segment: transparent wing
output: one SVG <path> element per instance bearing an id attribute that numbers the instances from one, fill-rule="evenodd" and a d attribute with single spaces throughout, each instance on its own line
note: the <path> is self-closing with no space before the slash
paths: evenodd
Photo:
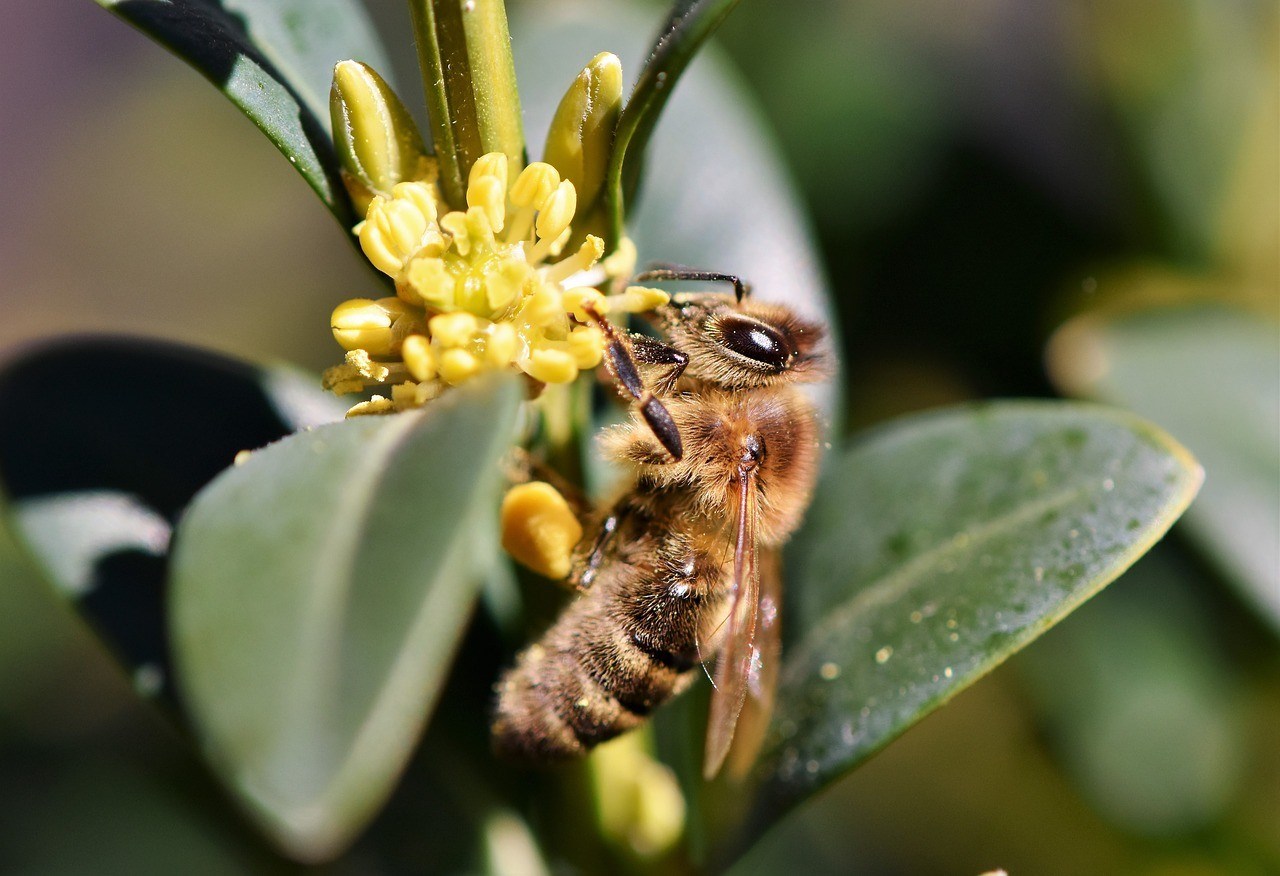
<path id="1" fill-rule="evenodd" d="M 760 588 L 759 609 L 755 641 L 758 659 L 754 660 L 747 681 L 747 693 L 724 769 L 729 776 L 738 780 L 744 779 L 753 767 L 765 738 L 771 717 L 781 662 L 780 615 L 782 580 L 781 556 L 778 550 L 761 550 L 758 555 Z"/>
<path id="2" fill-rule="evenodd" d="M 711 696 L 704 763 L 704 778 L 711 779 L 720 771 L 730 748 L 739 716 L 743 709 L 754 667 L 758 666 L 760 657 L 756 647 L 756 636 L 759 614 L 760 580 L 757 567 L 756 532 L 756 478 L 753 470 L 741 474 L 737 521 L 737 530 L 728 624 L 715 673 L 715 689 Z"/>

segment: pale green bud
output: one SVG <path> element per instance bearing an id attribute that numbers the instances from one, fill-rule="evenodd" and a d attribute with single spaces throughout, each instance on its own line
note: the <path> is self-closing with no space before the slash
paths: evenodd
<path id="1" fill-rule="evenodd" d="M 427 173 L 429 164 L 422 138 L 410 114 L 386 82 L 371 68 L 360 62 L 349 60 L 336 64 L 330 96 L 331 121 L 335 144 L 343 169 L 343 176 L 358 212 L 363 214 L 374 195 L 389 197 L 394 187 L 404 181 L 422 179 Z"/>
<path id="2" fill-rule="evenodd" d="M 605 52 L 596 56 L 577 76 L 560 103 L 549 129 L 544 152 L 544 161 L 554 166 L 564 179 L 573 183 L 580 204 L 586 207 L 594 201 L 602 188 L 610 155 L 611 146 L 622 103 L 623 76 L 619 59 L 611 53 Z"/>

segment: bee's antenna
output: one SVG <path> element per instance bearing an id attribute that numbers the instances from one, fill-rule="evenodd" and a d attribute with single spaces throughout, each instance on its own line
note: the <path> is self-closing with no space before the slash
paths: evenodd
<path id="1" fill-rule="evenodd" d="M 751 287 L 738 276 L 725 273 L 706 271 L 677 265 L 662 264 L 656 265 L 633 277 L 633 282 L 662 281 L 727 282 L 733 285 L 736 299 L 740 304 L 750 293 Z"/>

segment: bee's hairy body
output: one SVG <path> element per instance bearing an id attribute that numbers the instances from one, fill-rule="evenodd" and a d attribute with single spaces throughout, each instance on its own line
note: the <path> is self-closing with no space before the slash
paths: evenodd
<path id="1" fill-rule="evenodd" d="M 731 369 L 698 345 L 703 332 L 688 337 L 688 325 L 709 326 L 721 311 L 740 313 L 744 305 L 730 305 L 725 296 L 707 296 L 703 303 L 670 306 L 660 322 L 676 350 L 687 350 L 687 360 L 659 396 L 679 436 L 680 456 L 675 459 L 639 406 L 629 422 L 605 432 L 602 443 L 606 454 L 634 473 L 629 485 L 592 526 L 577 549 L 571 581 L 584 591 L 500 681 L 492 731 L 496 750 L 507 757 L 536 762 L 553 762 L 579 756 L 591 747 L 643 722 L 651 712 L 694 680 L 694 671 L 719 648 L 735 565 L 734 536 L 746 465 L 752 474 L 757 542 L 763 550 L 780 546 L 798 524 L 811 491 L 818 460 L 818 430 L 812 405 L 788 380 Z M 768 325 L 797 323 L 788 309 L 752 304 L 747 311 Z M 641 373 L 661 387 L 662 369 L 638 357 Z M 816 342 L 817 328 L 801 324 L 809 332 L 804 349 Z"/>

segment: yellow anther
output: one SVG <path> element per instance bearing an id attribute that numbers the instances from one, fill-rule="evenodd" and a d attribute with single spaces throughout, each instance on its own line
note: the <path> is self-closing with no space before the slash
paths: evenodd
<path id="1" fill-rule="evenodd" d="M 543 240 L 557 240 L 568 228 L 573 219 L 576 208 L 576 193 L 572 182 L 562 181 L 540 209 L 535 226 L 538 237 Z"/>
<path id="2" fill-rule="evenodd" d="M 495 176 L 481 176 L 476 178 L 473 171 L 473 180 L 467 190 L 467 202 L 470 209 L 482 209 L 487 217 L 492 231 L 500 232 L 504 226 L 506 194 L 505 184 Z"/>
<path id="3" fill-rule="evenodd" d="M 479 320 L 470 313 L 462 311 L 437 315 L 431 318 L 428 323 L 429 335 L 445 347 L 463 347 L 477 335 L 481 328 Z"/>
<path id="4" fill-rule="evenodd" d="M 496 323 L 491 325 L 485 335 L 485 360 L 490 366 L 500 367 L 510 364 L 518 354 L 520 349 L 520 339 L 514 327 L 508 323 Z"/>
<path id="5" fill-rule="evenodd" d="M 397 184 L 392 191 L 393 197 L 398 200 L 410 204 L 422 216 L 426 223 L 434 222 L 437 216 L 437 202 L 432 186 L 427 183 L 414 181 Z"/>
<path id="6" fill-rule="evenodd" d="M 534 349 L 528 358 L 520 363 L 521 368 L 534 379 L 551 384 L 570 383 L 577 377 L 579 370 L 573 355 L 563 349 Z"/>
<path id="7" fill-rule="evenodd" d="M 520 318 L 531 325 L 547 328 L 560 328 L 565 322 L 565 310 L 561 295 L 550 286 L 542 285 L 531 295 L 525 298 L 519 313 Z"/>
<path id="8" fill-rule="evenodd" d="M 613 311 L 618 312 L 638 313 L 648 311 L 667 304 L 670 300 L 670 295 L 665 291 L 654 288 L 639 286 L 628 286 L 622 295 L 616 296 L 611 296 L 610 306 Z"/>
<path id="9" fill-rule="evenodd" d="M 420 406 L 433 399 L 439 396 L 443 385 L 438 381 L 431 381 L 418 384 L 415 393 L 415 404 Z"/>
<path id="10" fill-rule="evenodd" d="M 437 368 L 434 354 L 431 349 L 428 339 L 424 336 L 415 334 L 405 338 L 402 345 L 401 354 L 406 367 L 415 380 L 422 382 L 430 380 L 436 376 Z"/>
<path id="11" fill-rule="evenodd" d="M 468 188 L 477 184 L 478 180 L 485 177 L 493 178 L 497 180 L 505 196 L 508 180 L 508 160 L 506 154 L 501 152 L 490 152 L 479 157 L 473 164 L 468 177 Z"/>
<path id="12" fill-rule="evenodd" d="M 514 559 L 540 575 L 553 579 L 563 579 L 570 572 L 573 548 L 583 536 L 583 529 L 564 497 L 552 486 L 544 482 L 531 482 L 512 487 L 503 498 L 501 511 L 502 546 Z"/>
<path id="13" fill-rule="evenodd" d="M 605 347 L 605 337 L 603 331 L 595 325 L 575 327 L 569 334 L 567 344 L 569 353 L 574 357 L 576 366 L 582 370 L 589 370 L 599 365 L 602 360 Z"/>
<path id="14" fill-rule="evenodd" d="M 481 370 L 481 363 L 476 357 L 466 350 L 454 348 L 444 351 L 440 357 L 439 371 L 440 375 L 447 383 L 455 385 L 463 382 L 473 376 Z"/>
<path id="15" fill-rule="evenodd" d="M 457 278 L 449 271 L 443 261 L 438 258 L 417 258 L 410 262 L 402 281 L 413 290 L 426 306 L 436 309 L 445 309 L 454 307 L 456 299 Z"/>
<path id="16" fill-rule="evenodd" d="M 534 162 L 523 169 L 511 188 L 510 197 L 512 204 L 518 207 L 530 207 L 540 210 L 545 202 L 561 183 L 560 174 L 549 164 L 542 162 Z"/>
<path id="17" fill-rule="evenodd" d="M 390 349 L 392 316 L 374 300 L 356 298 L 337 305 L 331 316 L 331 329 L 336 340 L 347 350 L 365 349 L 376 355 L 383 355 Z"/>
<path id="18" fill-rule="evenodd" d="M 392 400 L 379 395 L 374 395 L 370 400 L 356 404 L 346 412 L 346 418 L 352 418 L 358 416 L 392 413 L 395 409 L 394 404 Z"/>
<path id="19" fill-rule="evenodd" d="M 562 296 L 564 309 L 580 322 L 587 323 L 592 322 L 592 317 L 586 311 L 583 305 L 589 305 L 602 315 L 608 312 L 609 306 L 604 295 L 594 288 L 590 287 L 574 287 L 565 291 Z"/>
<path id="20" fill-rule="evenodd" d="M 417 384 L 407 381 L 392 386 L 392 390 L 391 399 L 396 410 L 402 410 L 416 406 L 416 394 Z"/>

